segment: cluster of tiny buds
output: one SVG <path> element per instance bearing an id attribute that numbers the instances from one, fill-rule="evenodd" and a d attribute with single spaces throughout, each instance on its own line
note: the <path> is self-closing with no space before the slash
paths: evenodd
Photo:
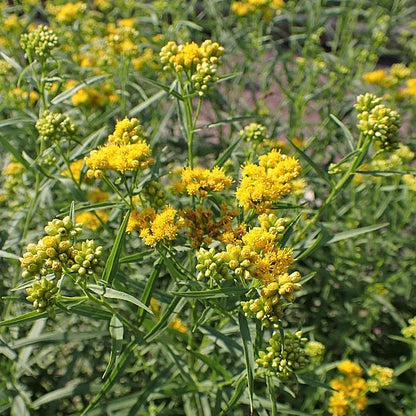
<path id="1" fill-rule="evenodd" d="M 234 245 L 232 244 L 228 244 L 225 251 L 219 253 L 219 257 L 221 261 L 227 263 L 229 268 L 232 270 L 235 275 L 243 278 L 246 280 L 250 280 L 252 277 L 256 269 L 256 265 L 254 264 L 253 259 L 257 257 L 257 253 L 253 251 L 249 248 L 245 246 Z"/>
<path id="2" fill-rule="evenodd" d="M 239 136 L 243 138 L 243 140 L 255 142 L 261 142 L 267 139 L 267 129 L 265 126 L 258 123 L 251 123 L 245 127 L 239 132 Z"/>
<path id="3" fill-rule="evenodd" d="M 287 226 L 291 220 L 287 217 L 279 217 L 275 214 L 271 213 L 269 214 L 263 214 L 259 215 L 259 221 L 262 227 L 271 233 L 275 235 L 275 241 L 279 241 L 282 239 Z"/>
<path id="4" fill-rule="evenodd" d="M 37 244 L 31 243 L 27 246 L 26 252 L 22 256 L 21 260 L 22 273 L 22 277 L 26 279 L 34 278 L 40 279 L 50 273 L 60 276 L 62 272 L 62 265 L 67 263 L 68 257 L 68 252 L 72 246 L 72 239 L 77 235 L 81 233 L 82 228 L 72 222 L 69 215 L 61 220 L 56 218 L 48 223 L 44 230 L 47 235 L 40 239 Z"/>
<path id="5" fill-rule="evenodd" d="M 121 145 L 137 143 L 140 140 L 146 140 L 146 134 L 142 126 L 137 118 L 133 118 L 129 119 L 127 117 L 122 120 L 117 122 L 114 132 L 108 136 L 108 142 L 118 145 Z"/>
<path id="6" fill-rule="evenodd" d="M 256 361 L 259 365 L 265 368 L 270 374 L 276 374 L 282 378 L 288 378 L 292 376 L 294 372 L 308 365 L 310 361 L 305 349 L 307 338 L 302 337 L 302 332 L 300 331 L 293 333 L 285 333 L 284 339 L 283 341 L 280 332 L 276 331 L 273 334 L 265 351 L 259 351 L 259 357 Z"/>
<path id="7" fill-rule="evenodd" d="M 283 310 L 286 302 L 294 302 L 294 291 L 300 290 L 301 284 L 299 283 L 301 276 L 299 272 L 296 271 L 290 274 L 284 273 L 279 276 L 277 280 L 269 283 L 263 287 L 260 293 L 260 297 L 241 303 L 244 312 L 247 317 L 255 318 L 262 321 L 262 326 L 278 328 L 279 322 L 283 315 Z"/>
<path id="8" fill-rule="evenodd" d="M 217 71 L 217 67 L 219 63 L 219 59 L 224 52 L 224 48 L 216 42 L 209 40 L 205 40 L 200 46 L 193 42 L 187 43 L 183 45 L 179 45 L 172 41 L 168 42 L 161 50 L 160 55 L 161 62 L 164 66 L 163 70 L 172 70 L 177 73 L 186 72 L 190 78 L 195 89 L 200 96 L 204 95 L 208 89 L 209 85 L 218 80 Z"/>
<path id="9" fill-rule="evenodd" d="M 37 312 L 42 312 L 47 311 L 50 316 L 54 317 L 54 312 L 53 308 L 55 304 L 56 300 L 56 295 L 59 289 L 55 280 L 50 280 L 46 277 L 44 277 L 39 280 L 34 281 L 33 285 L 29 288 L 25 289 L 28 295 L 26 299 L 33 304 L 34 308 L 36 308 Z"/>
<path id="10" fill-rule="evenodd" d="M 66 138 L 69 138 L 74 135 L 75 131 L 75 127 L 71 119 L 63 114 L 58 112 L 54 112 L 47 110 L 45 110 L 42 115 L 37 121 L 35 126 L 40 135 L 45 139 L 48 139 L 52 141 L 59 141 Z"/>
<path id="11" fill-rule="evenodd" d="M 55 33 L 46 25 L 40 25 L 33 31 L 22 35 L 20 39 L 20 44 L 28 57 L 33 58 L 44 59 L 50 56 L 51 52 L 55 47 L 59 46 L 59 40 Z"/>
<path id="12" fill-rule="evenodd" d="M 69 251 L 70 258 L 67 262 L 66 266 L 73 272 L 76 272 L 80 279 L 81 278 L 88 275 L 101 274 L 103 271 L 105 263 L 101 258 L 103 251 L 103 247 L 96 245 L 95 241 L 91 240 L 76 243 Z"/>
<path id="13" fill-rule="evenodd" d="M 262 326 L 267 328 L 272 327 L 276 329 L 279 327 L 279 322 L 283 315 L 283 306 L 281 298 L 277 293 L 267 298 L 262 296 L 255 299 L 250 300 L 245 302 L 241 302 L 242 308 L 246 316 L 252 318 L 256 318 L 262 322 Z"/>
<path id="14" fill-rule="evenodd" d="M 356 118 L 360 121 L 357 126 L 360 131 L 366 136 L 370 137 L 377 142 L 382 150 L 390 151 L 398 147 L 398 143 L 397 134 L 400 127 L 400 117 L 398 113 L 382 104 L 380 98 L 372 94 L 367 93 L 367 94 L 358 96 L 355 106 L 358 113 Z"/>
<path id="15" fill-rule="evenodd" d="M 166 196 L 164 192 L 160 183 L 152 180 L 146 184 L 141 193 L 144 198 L 152 207 L 157 208 L 163 208 L 166 204 Z"/>
<path id="16" fill-rule="evenodd" d="M 198 272 L 197 276 L 197 280 L 201 280 L 204 278 L 212 278 L 217 281 L 224 279 L 231 279 L 232 277 L 229 272 L 227 264 L 222 261 L 221 258 L 220 253 L 216 253 L 215 247 L 207 250 L 201 247 L 196 256 L 198 263 L 196 266 Z"/>

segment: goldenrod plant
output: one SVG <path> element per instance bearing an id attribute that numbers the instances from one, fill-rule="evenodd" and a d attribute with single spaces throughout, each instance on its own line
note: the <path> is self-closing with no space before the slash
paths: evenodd
<path id="1" fill-rule="evenodd" d="M 54 1 L 12 0 L 0 4 L 0 207 L 0 415 L 226 416 L 329 415 L 413 415 L 416 396 L 415 227 L 416 186 L 414 125 L 416 86 L 415 8 L 411 0 L 345 2 L 328 0 L 158 1 L 122 0 Z"/>

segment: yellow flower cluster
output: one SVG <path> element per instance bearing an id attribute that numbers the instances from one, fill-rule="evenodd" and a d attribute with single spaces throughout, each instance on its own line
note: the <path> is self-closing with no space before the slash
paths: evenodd
<path id="1" fill-rule="evenodd" d="M 399 85 L 401 81 L 407 79 L 411 74 L 411 69 L 400 63 L 392 65 L 389 71 L 385 69 L 379 69 L 365 73 L 363 76 L 363 78 L 366 83 L 378 85 L 385 88 L 390 88 Z"/>
<path id="2" fill-rule="evenodd" d="M 141 132 L 141 127 L 136 119 L 128 120 L 125 119 L 117 123 L 114 133 L 110 135 L 107 143 L 101 148 L 91 151 L 90 155 L 85 158 L 85 162 L 89 169 L 87 172 L 87 178 L 102 178 L 106 170 L 115 170 L 123 174 L 127 171 L 132 171 L 140 169 L 146 169 L 149 165 L 153 163 L 150 146 L 142 139 L 140 139 L 137 133 Z"/>
<path id="3" fill-rule="evenodd" d="M 246 164 L 243 168 L 243 177 L 239 187 L 235 193 L 240 205 L 246 210 L 253 208 L 259 213 L 267 212 L 271 209 L 273 204 L 292 191 L 293 187 L 292 181 L 299 175 L 301 169 L 299 164 L 295 158 L 282 154 L 274 148 L 272 151 L 265 155 L 260 156 L 258 165 L 252 163 Z"/>
<path id="4" fill-rule="evenodd" d="M 369 391 L 373 393 L 378 392 L 380 388 L 388 386 L 392 383 L 393 377 L 393 369 L 387 367 L 383 367 L 375 364 L 372 364 L 368 370 L 368 374 L 370 378 L 367 382 L 368 387 Z"/>
<path id="5" fill-rule="evenodd" d="M 343 377 L 335 379 L 330 382 L 330 386 L 336 391 L 332 394 L 329 400 L 329 405 L 328 412 L 334 416 L 345 416 L 356 410 L 363 411 L 367 406 L 367 402 L 368 400 L 366 394 L 368 389 L 367 384 L 365 379 L 361 377 L 362 373 L 362 369 L 356 364 L 348 360 L 342 362 L 337 366 L 339 371 L 343 374 Z"/>
<path id="6" fill-rule="evenodd" d="M 244 0 L 242 1 L 235 1 L 231 4 L 231 8 L 232 12 L 241 17 L 246 16 L 257 13 L 261 15 L 262 19 L 266 21 L 270 21 L 275 15 L 280 13 L 282 8 L 284 5 L 284 0 Z"/>
<path id="7" fill-rule="evenodd" d="M 406 83 L 406 87 L 401 90 L 401 94 L 405 96 L 407 96 L 416 97 L 416 78 L 410 78 L 412 79 L 408 79 Z"/>
<path id="8" fill-rule="evenodd" d="M 106 43 L 113 51 L 117 55 L 124 55 L 130 58 L 138 54 L 139 50 L 138 44 L 139 36 L 139 32 L 133 28 L 128 26 L 119 26 L 121 27 L 110 26 L 109 34 L 105 38 Z"/>
<path id="9" fill-rule="evenodd" d="M 416 316 L 414 317 L 409 319 L 408 322 L 409 326 L 406 327 L 401 330 L 402 333 L 404 337 L 409 338 L 415 338 L 416 340 Z"/>
<path id="10" fill-rule="evenodd" d="M 182 176 L 182 182 L 186 189 L 189 195 L 195 195 L 201 197 L 206 197 L 210 191 L 218 192 L 221 191 L 230 186 L 233 179 L 225 174 L 222 168 L 215 167 L 211 170 L 198 167 L 195 168 L 187 167 L 182 170 L 181 178 Z"/>
<path id="11" fill-rule="evenodd" d="M 83 12 L 86 10 L 86 4 L 83 2 L 78 2 L 74 3 L 70 2 L 62 5 L 54 5 L 47 2 L 46 9 L 50 14 L 54 16 L 57 22 L 69 24 L 73 23 L 77 19 L 81 17 Z"/>
<path id="12" fill-rule="evenodd" d="M 170 41 L 161 49 L 160 56 L 160 61 L 164 66 L 163 70 L 172 70 L 178 74 L 184 72 L 200 96 L 204 95 L 210 85 L 218 80 L 217 71 L 217 67 L 220 62 L 220 58 L 224 52 L 224 48 L 216 42 L 209 40 L 205 40 L 200 46 L 194 42 L 189 42 L 179 46 L 175 41 Z"/>
<path id="13" fill-rule="evenodd" d="M 221 255 L 221 259 L 226 262 L 236 275 L 239 275 L 248 280 L 254 277 L 266 285 L 272 282 L 280 282 L 281 276 L 285 274 L 290 266 L 293 262 L 292 250 L 288 248 L 281 248 L 276 245 L 281 237 L 277 227 L 272 227 L 263 220 L 263 224 L 269 226 L 254 227 L 246 232 L 241 241 L 226 246 L 226 250 Z M 288 285 L 284 292 L 290 294 L 299 287 L 290 283 L 291 290 Z M 276 219 L 276 223 L 280 223 L 280 219 Z"/>
<path id="14" fill-rule="evenodd" d="M 109 83 L 106 83 L 100 87 L 91 87 L 87 86 L 82 88 L 78 90 L 72 95 L 71 100 L 74 106 L 82 106 L 82 105 L 94 108 L 102 107 L 108 103 L 113 103 L 118 101 L 119 99 L 118 95 L 116 94 L 113 86 Z M 67 83 L 66 88 L 69 89 L 78 83 L 75 81 L 71 81 Z"/>
<path id="15" fill-rule="evenodd" d="M 168 205 L 161 213 L 157 214 L 153 208 L 147 208 L 141 212 L 135 210 L 131 212 L 127 226 L 126 233 L 135 230 L 140 232 L 140 236 L 146 245 L 153 246 L 160 242 L 168 242 L 175 239 L 182 224 L 182 220 L 180 219 L 176 220 L 177 211 Z"/>
<path id="16" fill-rule="evenodd" d="M 367 406 L 368 400 L 367 395 L 368 391 L 374 393 L 380 390 L 380 388 L 385 387 L 391 384 L 393 377 L 393 370 L 389 368 L 373 364 L 368 370 L 369 379 L 365 380 L 362 376 L 362 370 L 360 366 L 349 360 L 339 363 L 337 367 L 342 374 L 342 378 L 335 379 L 330 382 L 330 386 L 335 390 L 332 394 L 329 400 L 329 406 L 328 410 L 331 415 L 336 416 L 346 416 L 359 411 L 363 411 Z"/>

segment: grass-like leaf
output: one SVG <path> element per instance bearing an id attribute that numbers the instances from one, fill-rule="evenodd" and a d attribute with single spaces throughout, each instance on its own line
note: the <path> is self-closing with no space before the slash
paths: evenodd
<path id="1" fill-rule="evenodd" d="M 252 343 L 250 331 L 247 320 L 243 313 L 239 313 L 238 316 L 241 338 L 242 340 L 244 353 L 246 369 L 248 390 L 249 395 L 250 405 L 251 412 L 253 412 L 253 403 L 254 381 L 254 371 L 255 367 L 254 354 L 253 343 Z"/>
<path id="2" fill-rule="evenodd" d="M 102 277 L 103 280 L 111 284 L 115 277 L 117 272 L 119 263 L 119 259 L 125 234 L 126 229 L 130 214 L 129 210 L 125 214 L 117 235 L 115 239 L 114 244 L 105 266 Z"/>

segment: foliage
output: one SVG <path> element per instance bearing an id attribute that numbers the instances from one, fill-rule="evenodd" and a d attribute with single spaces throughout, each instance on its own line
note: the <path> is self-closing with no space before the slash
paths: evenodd
<path id="1" fill-rule="evenodd" d="M 416 184 L 413 121 L 416 111 L 416 46 L 413 33 L 416 22 L 416 9 L 410 0 L 344 1 L 322 0 L 167 1 L 93 0 L 76 2 L 15 0 L 0 4 L 0 144 L 3 156 L 0 162 L 0 268 L 3 277 L 0 284 L 0 414 L 23 415 L 303 415 L 414 415 L 416 346 L 414 273 Z"/>

